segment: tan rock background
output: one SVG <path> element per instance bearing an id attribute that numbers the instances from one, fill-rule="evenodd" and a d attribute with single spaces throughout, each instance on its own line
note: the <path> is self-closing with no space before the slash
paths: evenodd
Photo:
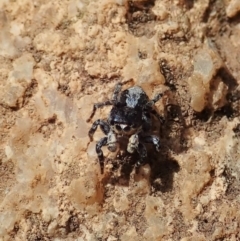
<path id="1" fill-rule="evenodd" d="M 2 0 L 0 4 L 0 231 L 0 241 L 17 240 L 37 241 L 42 240 L 116 241 L 121 240 L 232 240 L 240 240 L 240 119 L 240 14 L 240 2 L 236 0 L 217 1 L 203 0 L 132 0 L 64 0 L 60 1 Z M 159 132 L 162 145 L 160 154 L 150 151 L 149 163 L 136 172 L 134 162 L 139 157 L 116 156 L 104 149 L 106 158 L 105 173 L 101 176 L 95 150 L 95 142 L 103 135 L 99 130 L 91 144 L 87 134 L 91 124 L 86 122 L 93 104 L 110 98 L 115 84 L 129 79 L 133 81 L 123 88 L 136 84 L 141 85 L 151 98 L 157 93 L 168 90 L 162 100 L 157 103 L 157 109 L 166 119 Z M 96 112 L 94 119 L 108 117 L 109 107 Z"/>

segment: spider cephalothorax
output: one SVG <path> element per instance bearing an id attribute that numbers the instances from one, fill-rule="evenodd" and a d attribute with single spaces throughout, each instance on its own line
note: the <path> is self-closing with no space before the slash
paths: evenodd
<path id="1" fill-rule="evenodd" d="M 103 173 L 104 167 L 104 159 L 102 149 L 101 151 L 102 146 L 107 146 L 110 152 L 115 152 L 117 149 L 117 145 L 120 138 L 127 137 L 128 139 L 127 152 L 132 153 L 138 151 L 140 158 L 136 165 L 143 164 L 147 156 L 147 150 L 143 143 L 151 143 L 155 146 L 157 151 L 159 151 L 159 138 L 155 135 L 150 135 L 147 133 L 151 130 L 152 124 L 151 119 L 151 115 L 155 115 L 159 121 L 162 121 L 162 117 L 153 109 L 154 104 L 159 100 L 162 95 L 158 94 L 151 101 L 141 87 L 137 86 L 132 87 L 121 92 L 121 88 L 124 83 L 118 83 L 115 88 L 112 99 L 105 102 L 94 104 L 93 110 L 88 122 L 91 120 L 95 113 L 96 109 L 108 105 L 113 105 L 108 118 L 106 121 L 99 119 L 94 122 L 89 132 L 89 136 L 91 140 L 99 124 L 101 129 L 106 136 L 101 139 L 96 145 L 96 150 L 99 160 L 101 169 L 101 173 Z"/>

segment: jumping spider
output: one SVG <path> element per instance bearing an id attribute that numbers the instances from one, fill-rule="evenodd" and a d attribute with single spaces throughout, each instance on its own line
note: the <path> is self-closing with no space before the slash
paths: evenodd
<path id="1" fill-rule="evenodd" d="M 121 92 L 122 85 L 127 82 L 117 84 L 113 94 L 112 99 L 101 103 L 94 104 L 92 113 L 87 122 L 91 120 L 97 109 L 109 105 L 113 106 L 108 117 L 107 121 L 99 119 L 94 122 L 88 133 L 91 141 L 93 140 L 93 135 L 99 125 L 101 129 L 106 136 L 100 139 L 100 140 L 96 145 L 96 153 L 97 153 L 101 169 L 101 173 L 103 173 L 104 167 L 104 157 L 101 149 L 103 146 L 107 146 L 109 151 L 114 152 L 116 151 L 120 138 L 127 137 L 128 139 L 127 151 L 130 153 L 137 151 L 139 155 L 140 159 L 136 164 L 138 167 L 144 163 L 147 156 L 147 149 L 143 143 L 150 143 L 154 145 L 157 151 L 159 151 L 159 138 L 155 135 L 149 135 L 148 132 L 151 131 L 152 126 L 151 115 L 156 116 L 161 123 L 164 119 L 159 115 L 153 107 L 156 102 L 162 97 L 162 94 L 157 94 L 151 101 L 142 88 L 138 86 L 134 86 Z"/>

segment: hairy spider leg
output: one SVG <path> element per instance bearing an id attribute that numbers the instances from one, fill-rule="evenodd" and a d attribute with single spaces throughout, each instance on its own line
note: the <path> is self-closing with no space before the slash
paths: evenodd
<path id="1" fill-rule="evenodd" d="M 151 109 L 151 114 L 152 114 L 158 119 L 161 124 L 163 124 L 165 121 L 164 117 L 159 114 L 155 109 Z"/>
<path id="2" fill-rule="evenodd" d="M 116 151 L 118 146 L 117 143 L 117 139 L 116 135 L 113 131 L 109 131 L 107 138 L 108 138 L 107 142 L 108 148 L 109 151 L 114 152 Z"/>
<path id="3" fill-rule="evenodd" d="M 143 112 L 142 116 L 143 124 L 142 129 L 143 127 L 143 131 L 148 131 L 150 130 L 152 125 L 152 121 L 149 113 L 147 112 Z"/>
<path id="4" fill-rule="evenodd" d="M 157 101 L 161 100 L 160 99 L 163 95 L 164 94 L 160 93 L 158 94 L 151 100 L 146 104 L 146 109 L 149 109 L 152 115 L 153 114 L 163 125 L 164 121 L 164 119 L 161 115 L 160 116 L 154 108 L 153 110 L 153 106 Z"/>
<path id="5" fill-rule="evenodd" d="M 148 101 L 145 107 L 148 108 L 150 107 L 151 108 L 156 102 L 160 100 L 160 99 L 163 95 L 164 94 L 160 93 L 156 95 L 155 96 L 151 101 L 150 99 L 149 103 Z"/>
<path id="6" fill-rule="evenodd" d="M 117 103 L 118 98 L 120 93 L 122 89 L 122 86 L 127 83 L 133 80 L 131 79 L 129 80 L 127 80 L 121 83 L 117 83 L 115 87 L 114 92 L 112 98 L 112 102 Z"/>
<path id="7" fill-rule="evenodd" d="M 155 135 L 147 135 L 149 136 L 144 136 L 141 138 L 141 142 L 142 141 L 145 143 L 149 143 L 153 144 L 158 152 L 160 151 L 160 142 L 159 138 Z"/>
<path id="8" fill-rule="evenodd" d="M 119 84 L 116 84 L 112 98 L 112 102 L 116 103 L 118 99 L 119 94 L 121 91 L 122 87 L 122 83 L 117 83 Z"/>
<path id="9" fill-rule="evenodd" d="M 91 128 L 88 133 L 89 137 L 91 141 L 93 140 L 93 136 L 98 126 L 100 126 L 101 129 L 104 134 L 107 135 L 109 133 L 110 129 L 110 127 L 108 123 L 102 120 L 99 119 L 97 120 L 93 123 Z"/>
<path id="10" fill-rule="evenodd" d="M 107 142 L 108 138 L 106 137 L 102 137 L 104 138 L 101 138 L 99 142 L 96 145 L 96 152 L 98 156 L 99 164 L 100 164 L 101 174 L 103 174 L 104 168 L 104 158 L 103 153 L 101 149 L 102 147 L 107 145 Z"/>
<path id="11" fill-rule="evenodd" d="M 105 106 L 112 105 L 113 105 L 112 101 L 108 100 L 107 101 L 99 103 L 97 103 L 93 105 L 93 109 L 91 114 L 89 118 L 88 117 L 87 122 L 90 122 L 93 117 L 95 114 L 96 110 Z"/>
<path id="12" fill-rule="evenodd" d="M 138 167 L 144 164 L 146 160 L 147 154 L 147 150 L 145 146 L 141 143 L 140 142 L 137 148 L 137 151 L 139 155 L 139 159 L 140 158 L 138 162 L 136 164 L 137 168 Z"/>
<path id="13" fill-rule="evenodd" d="M 128 146 L 127 145 L 127 150 L 129 153 L 133 153 L 136 149 L 137 151 L 137 149 L 139 145 L 139 138 L 138 134 L 136 134 L 132 135 L 129 139 Z"/>
<path id="14" fill-rule="evenodd" d="M 160 100 L 160 99 L 163 95 L 164 94 L 160 93 L 156 95 L 150 102 L 154 103 L 152 105 L 156 103 L 156 102 Z"/>

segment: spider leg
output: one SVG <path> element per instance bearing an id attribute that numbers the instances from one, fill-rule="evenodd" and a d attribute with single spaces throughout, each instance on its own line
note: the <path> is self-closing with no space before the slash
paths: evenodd
<path id="1" fill-rule="evenodd" d="M 141 143 L 140 142 L 137 148 L 137 151 L 139 155 L 139 159 L 140 158 L 138 162 L 136 164 L 137 168 L 138 167 L 144 164 L 146 160 L 147 154 L 147 150 L 145 146 Z"/>
<path id="2" fill-rule="evenodd" d="M 151 109 L 154 104 L 159 100 L 160 100 L 160 99 L 163 95 L 164 94 L 160 93 L 156 95 L 153 99 L 146 103 L 145 108 L 148 109 L 150 108 Z"/>
<path id="3" fill-rule="evenodd" d="M 99 164 L 100 164 L 101 174 L 103 174 L 104 168 L 104 158 L 103 153 L 101 149 L 102 147 L 107 145 L 107 139 L 109 138 L 105 137 L 102 137 L 104 138 L 101 138 L 99 142 L 96 145 L 96 152 L 98 156 Z"/>
<path id="4" fill-rule="evenodd" d="M 154 104 L 159 100 L 160 100 L 160 98 L 164 95 L 161 93 L 159 93 L 156 95 L 155 96 L 151 101 L 147 102 L 152 104 L 149 104 L 152 106 Z"/>
<path id="5" fill-rule="evenodd" d="M 139 156 L 139 160 L 136 164 L 137 167 L 145 163 L 147 155 L 147 150 L 145 146 L 141 143 L 139 142 L 139 138 L 138 134 L 134 134 L 129 138 L 129 142 L 127 147 L 127 151 L 130 153 L 132 153 L 136 150 L 138 152 Z"/>
<path id="6" fill-rule="evenodd" d="M 96 110 L 105 106 L 109 105 L 113 105 L 113 102 L 109 100 L 107 100 L 107 101 L 99 103 L 97 103 L 93 105 L 93 109 L 91 114 L 89 118 L 88 117 L 87 122 L 90 122 L 93 117 L 95 114 Z"/>
<path id="7" fill-rule="evenodd" d="M 116 134 L 112 131 L 111 130 L 108 134 L 108 138 L 107 142 L 108 148 L 109 151 L 114 152 L 116 151 L 118 146 L 117 145 L 117 139 Z"/>
<path id="8" fill-rule="evenodd" d="M 145 131 L 146 132 L 150 130 L 152 125 L 152 122 L 150 114 L 147 112 L 143 112 L 142 118 L 143 122 L 142 128 L 144 132 Z"/>
<path id="9" fill-rule="evenodd" d="M 161 116 L 155 109 L 151 109 L 151 114 L 152 114 L 158 119 L 161 124 L 163 124 L 165 122 L 164 117 Z"/>
<path id="10" fill-rule="evenodd" d="M 120 91 L 121 93 L 122 85 L 123 85 L 133 80 L 131 79 L 129 80 L 127 80 L 121 83 L 117 83 L 115 87 L 114 92 L 112 97 L 112 101 L 113 103 L 117 103 L 118 98 Z"/>
<path id="11" fill-rule="evenodd" d="M 110 129 L 110 127 L 108 123 L 102 120 L 99 119 L 97 120 L 93 123 L 91 128 L 88 133 L 89 137 L 91 141 L 93 140 L 93 136 L 98 126 L 100 126 L 101 129 L 104 134 L 107 135 L 109 133 Z"/>
<path id="12" fill-rule="evenodd" d="M 147 135 L 149 136 L 144 136 L 142 137 L 142 141 L 145 143 L 149 143 L 153 144 L 158 152 L 159 152 L 160 148 L 159 150 L 160 146 L 160 142 L 159 137 L 158 137 L 155 135 Z"/>
<path id="13" fill-rule="evenodd" d="M 122 87 L 122 83 L 117 83 L 115 87 L 114 92 L 112 98 L 112 102 L 116 103 L 120 92 L 121 92 Z"/>
<path id="14" fill-rule="evenodd" d="M 145 110 L 146 110 L 155 116 L 159 121 L 159 122 L 163 124 L 164 123 L 164 119 L 161 115 L 160 116 L 157 112 L 153 107 L 154 105 L 163 95 L 164 94 L 160 93 L 158 94 L 151 100 L 145 105 Z"/>
<path id="15" fill-rule="evenodd" d="M 132 135 L 129 139 L 128 146 L 127 145 L 127 150 L 129 153 L 133 153 L 134 151 L 138 149 L 139 143 L 139 138 L 138 134 L 136 134 Z"/>

